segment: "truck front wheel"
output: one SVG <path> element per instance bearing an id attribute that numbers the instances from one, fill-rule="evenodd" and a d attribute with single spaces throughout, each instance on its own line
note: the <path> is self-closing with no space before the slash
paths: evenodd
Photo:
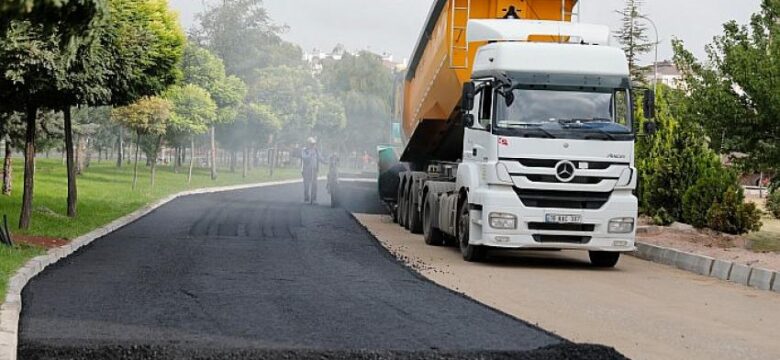
<path id="1" fill-rule="evenodd" d="M 617 264 L 619 260 L 621 254 L 618 252 L 616 252 L 590 251 L 589 254 L 590 259 L 593 266 L 601 268 L 614 268 Z"/>
<path id="2" fill-rule="evenodd" d="M 468 202 L 464 201 L 460 208 L 458 220 L 458 228 L 457 234 L 461 252 L 464 259 L 469 262 L 482 262 L 486 257 L 487 251 L 485 247 L 473 245 L 470 244 L 470 228 L 471 224 L 469 206 Z"/>

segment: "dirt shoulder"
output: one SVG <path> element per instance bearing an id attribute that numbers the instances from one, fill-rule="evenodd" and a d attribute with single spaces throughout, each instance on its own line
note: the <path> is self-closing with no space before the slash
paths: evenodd
<path id="1" fill-rule="evenodd" d="M 493 252 L 490 261 L 482 265 L 463 262 L 457 249 L 425 246 L 421 236 L 412 235 L 395 225 L 385 216 L 357 215 L 358 219 L 395 255 L 409 264 L 424 276 L 441 285 L 462 293 L 487 305 L 528 321 L 576 342 L 605 344 L 634 359 L 777 359 L 780 349 L 776 336 L 780 331 L 780 296 L 775 293 L 756 290 L 625 256 L 615 270 L 600 270 L 590 267 L 585 252 Z"/>
<path id="2" fill-rule="evenodd" d="M 731 236 L 708 231 L 691 229 L 687 230 L 682 230 L 665 227 L 650 227 L 648 232 L 638 234 L 638 241 L 653 245 L 665 247 L 696 254 L 708 256 L 716 259 L 730 261 L 735 263 L 777 271 L 780 271 L 780 254 L 773 252 L 756 252 L 748 249 L 750 243 L 748 239 L 738 236 Z"/>

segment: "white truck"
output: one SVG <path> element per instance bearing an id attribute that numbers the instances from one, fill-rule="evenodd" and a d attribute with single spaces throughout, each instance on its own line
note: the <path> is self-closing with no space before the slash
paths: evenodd
<path id="1" fill-rule="evenodd" d="M 634 251 L 638 204 L 635 194 L 638 176 L 634 163 L 635 124 L 632 88 L 627 60 L 622 50 L 608 46 L 610 34 L 608 27 L 569 22 L 573 1 L 539 0 L 497 10 L 498 19 L 479 18 L 478 1 L 437 0 L 410 67 L 400 101 L 407 143 L 400 160 L 403 165 L 385 169 L 380 176 L 380 194 L 393 210 L 399 223 L 415 233 L 423 233 L 427 244 L 437 246 L 456 241 L 466 261 L 483 261 L 489 249 L 572 249 L 589 251 L 593 266 L 614 268 L 623 252 Z M 544 5 L 553 8 L 556 3 L 561 11 L 546 11 L 563 15 L 561 20 L 514 19 L 524 13 L 546 13 L 538 9 Z M 646 116 L 652 116 L 653 94 L 649 91 L 644 95 Z M 519 11 L 521 5 L 537 6 L 536 10 Z M 497 0 L 485 0 L 481 4 L 489 8 Z M 460 28 L 466 37 L 457 37 Z"/>

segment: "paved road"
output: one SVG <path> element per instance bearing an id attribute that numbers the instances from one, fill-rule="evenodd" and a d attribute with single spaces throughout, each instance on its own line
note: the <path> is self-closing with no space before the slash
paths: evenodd
<path id="1" fill-rule="evenodd" d="M 413 235 L 393 224 L 385 216 L 357 215 L 360 220 L 389 248 L 421 271 L 423 275 L 444 286 L 456 289 L 488 305 L 529 321 L 577 342 L 593 342 L 612 346 L 625 355 L 636 359 L 659 360 L 700 360 L 717 359 L 780 360 L 780 297 L 777 293 L 757 290 L 630 257 L 624 257 L 616 269 L 593 269 L 585 252 L 507 252 L 495 251 L 485 264 L 464 263 L 457 248 L 438 248 L 426 246 L 420 236 Z"/>
<path id="2" fill-rule="evenodd" d="M 367 357 L 394 358 L 441 357 L 443 352 L 466 358 L 476 356 L 476 352 L 525 352 L 521 358 L 620 358 L 614 351 L 600 347 L 577 346 L 530 325 L 490 309 L 428 282 L 397 262 L 345 210 L 305 205 L 299 201 L 299 185 L 292 185 L 190 197 L 176 200 L 137 222 L 110 235 L 44 273 L 29 285 L 23 294 L 24 308 L 21 321 L 20 350 L 21 359 L 90 358 L 179 358 L 228 359 L 312 357 L 329 350 L 331 358 Z M 371 184 L 354 183 L 345 191 L 347 207 L 356 212 L 381 212 Z M 499 358 L 507 353 L 490 353 Z"/>

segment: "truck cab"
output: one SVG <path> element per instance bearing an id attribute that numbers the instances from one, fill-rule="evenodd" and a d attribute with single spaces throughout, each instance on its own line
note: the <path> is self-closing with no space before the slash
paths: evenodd
<path id="1" fill-rule="evenodd" d="M 476 41 L 491 41 L 476 53 L 472 83 L 464 85 L 462 109 L 464 130 L 463 158 L 457 169 L 456 189 L 467 194 L 468 212 L 459 215 L 469 217 L 468 243 L 463 245 L 477 251 L 479 247 L 589 250 L 595 263 L 610 265 L 622 252 L 633 251 L 639 201 L 633 194 L 637 181 L 637 172 L 634 163 L 634 124 L 630 75 L 625 55 L 618 49 L 598 44 L 608 41 L 609 31 L 590 25 L 566 24 L 565 35 L 578 39 L 564 43 L 538 43 L 526 41 L 529 35 L 556 35 L 563 30 L 551 22 L 488 20 L 470 22 L 469 28 Z"/>

